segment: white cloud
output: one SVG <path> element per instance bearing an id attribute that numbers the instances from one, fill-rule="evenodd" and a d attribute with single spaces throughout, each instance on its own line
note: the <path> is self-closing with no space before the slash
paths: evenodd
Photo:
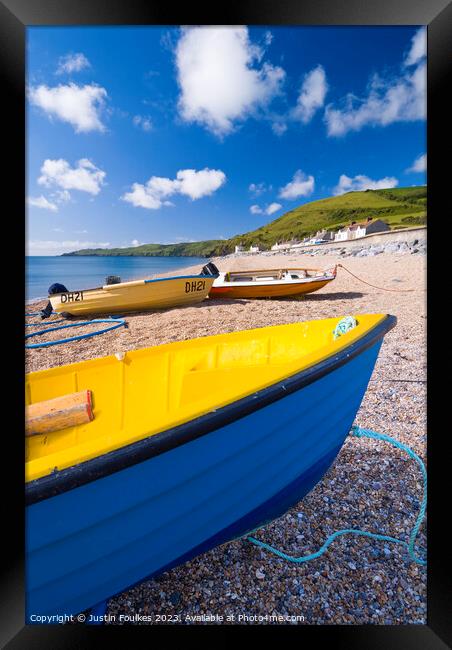
<path id="1" fill-rule="evenodd" d="M 273 40 L 273 36 L 272 32 L 268 31 L 266 31 L 264 35 L 264 40 L 265 46 L 269 46 L 272 42 Z"/>
<path id="2" fill-rule="evenodd" d="M 333 195 L 340 195 L 352 191 L 363 191 L 367 189 L 382 189 L 393 188 L 398 185 L 398 180 L 393 177 L 386 177 L 379 180 L 374 180 L 364 175 L 356 175 L 355 177 L 351 178 L 344 174 L 342 174 L 339 179 L 338 185 L 333 190 Z"/>
<path id="3" fill-rule="evenodd" d="M 56 72 L 56 74 L 60 75 L 65 73 L 70 74 L 74 72 L 78 72 L 86 68 L 90 67 L 90 63 L 83 53 L 76 53 L 72 54 L 69 54 L 60 58 L 58 62 L 58 66 Z"/>
<path id="4" fill-rule="evenodd" d="M 255 204 L 251 206 L 250 205 L 250 210 L 251 214 L 262 214 L 263 212 L 262 208 L 259 205 Z"/>
<path id="5" fill-rule="evenodd" d="M 328 87 L 324 68 L 320 64 L 318 66 L 306 74 L 303 81 L 298 98 L 296 107 L 292 111 L 292 117 L 306 124 L 311 120 L 317 110 L 323 106 Z"/>
<path id="6" fill-rule="evenodd" d="M 272 191 L 272 185 L 267 186 L 264 182 L 260 182 L 262 183 L 251 183 L 248 188 L 251 193 L 255 196 L 258 196 L 268 191 Z"/>
<path id="7" fill-rule="evenodd" d="M 396 122 L 421 120 L 426 118 L 426 66 L 425 61 L 421 61 L 419 40 L 415 37 L 412 48 L 407 60 L 411 64 L 419 62 L 416 68 L 411 71 L 402 66 L 402 70 L 398 76 L 384 78 L 375 73 L 368 86 L 367 96 L 359 98 L 350 92 L 344 99 L 341 108 L 334 108 L 332 104 L 327 106 L 325 112 L 325 119 L 328 135 L 337 137 L 345 135 L 348 131 L 358 131 L 365 126 L 384 126 Z"/>
<path id="8" fill-rule="evenodd" d="M 71 197 L 71 196 L 68 190 L 57 190 L 56 192 L 52 194 L 56 201 L 60 203 L 65 203 L 70 201 Z"/>
<path id="9" fill-rule="evenodd" d="M 282 208 L 282 205 L 276 202 L 274 202 L 267 206 L 266 210 L 265 210 L 268 215 L 270 215 L 276 212 Z"/>
<path id="10" fill-rule="evenodd" d="M 179 105 L 180 114 L 185 121 L 199 123 L 220 137 L 230 133 L 234 128 L 234 121 L 244 119 L 269 103 L 280 91 L 285 74 L 284 70 L 280 67 L 265 63 L 260 67 L 256 67 L 262 60 L 265 52 L 259 46 L 251 44 L 247 27 L 206 27 L 184 28 L 176 48 L 176 61 L 179 85 L 181 90 Z"/>
<path id="11" fill-rule="evenodd" d="M 39 197 L 27 197 L 27 203 L 31 206 L 49 210 L 54 212 L 58 212 L 58 206 L 54 203 L 50 202 L 50 201 L 42 195 Z"/>
<path id="12" fill-rule="evenodd" d="M 411 167 L 406 170 L 407 173 L 412 172 L 417 173 L 421 173 L 426 171 L 427 167 L 427 156 L 426 154 L 422 154 L 416 158 Z"/>
<path id="13" fill-rule="evenodd" d="M 68 190 L 76 190 L 86 192 L 96 196 L 100 191 L 105 179 L 106 173 L 98 168 L 89 159 L 80 159 L 75 167 L 71 167 L 69 163 L 63 159 L 54 160 L 46 159 L 41 168 L 41 175 L 38 179 L 38 184 L 46 186 L 56 186 L 62 189 L 64 200 L 70 199 Z"/>
<path id="14" fill-rule="evenodd" d="M 272 125 L 272 129 L 275 134 L 279 136 L 283 135 L 287 130 L 287 124 L 283 122 L 274 122 Z"/>
<path id="15" fill-rule="evenodd" d="M 158 209 L 164 205 L 172 205 L 166 199 L 171 196 L 177 194 L 182 194 L 194 200 L 211 195 L 226 182 L 226 175 L 220 170 L 213 170 L 206 168 L 203 170 L 198 171 L 191 169 L 182 170 L 178 171 L 175 179 L 153 176 L 144 184 L 134 183 L 130 192 L 124 194 L 121 199 L 132 204 L 136 207 L 141 207 L 149 209 Z"/>
<path id="16" fill-rule="evenodd" d="M 159 209 L 163 204 L 161 198 L 155 195 L 155 191 L 148 184 L 144 185 L 137 183 L 133 183 L 131 191 L 124 194 L 121 199 L 132 204 L 134 206 L 149 209 Z M 149 184 L 152 180 L 150 178 Z"/>
<path id="17" fill-rule="evenodd" d="M 207 168 L 198 172 L 192 169 L 181 170 L 177 174 L 177 178 L 180 183 L 179 193 L 189 196 L 193 200 L 210 195 L 222 186 L 226 180 L 225 174 L 220 170 L 211 170 Z"/>
<path id="18" fill-rule="evenodd" d="M 142 244 L 139 240 L 135 239 L 133 241 L 132 239 L 131 246 L 133 247 L 137 247 L 142 245 Z"/>
<path id="19" fill-rule="evenodd" d="M 425 27 L 421 27 L 414 35 L 411 42 L 411 47 L 405 59 L 404 64 L 407 66 L 415 65 L 424 58 L 426 57 L 427 53 L 427 33 Z"/>
<path id="20" fill-rule="evenodd" d="M 29 89 L 28 94 L 29 99 L 32 104 L 42 109 L 50 118 L 54 117 L 73 126 L 76 132 L 104 131 L 105 127 L 101 121 L 100 116 L 107 97 L 107 92 L 104 88 L 94 84 L 79 86 L 73 83 L 51 87 L 40 85 Z"/>
<path id="21" fill-rule="evenodd" d="M 251 206 L 250 207 L 250 212 L 253 214 L 264 214 L 271 215 L 278 211 L 278 210 L 282 208 L 282 205 L 278 203 L 274 202 L 268 205 L 267 205 L 265 209 L 262 209 L 259 205 L 255 204 Z"/>
<path id="22" fill-rule="evenodd" d="M 280 189 L 279 198 L 288 199 L 294 199 L 303 196 L 308 196 L 313 192 L 315 183 L 314 177 L 312 175 L 306 176 L 302 170 L 297 170 L 295 173 L 291 182 L 287 183 L 284 187 Z"/>
<path id="23" fill-rule="evenodd" d="M 143 116 L 139 115 L 137 115 L 133 117 L 133 124 L 138 127 L 142 128 L 143 131 L 147 132 L 151 131 L 153 127 L 151 119 L 148 117 Z"/>
<path id="24" fill-rule="evenodd" d="M 56 255 L 67 252 L 88 248 L 107 248 L 111 247 L 111 242 L 100 242 L 71 240 L 59 241 L 51 240 L 27 240 L 27 255 Z"/>

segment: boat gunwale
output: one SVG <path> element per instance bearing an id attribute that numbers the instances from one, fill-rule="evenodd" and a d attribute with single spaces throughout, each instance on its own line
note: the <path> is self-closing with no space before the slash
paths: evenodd
<path id="1" fill-rule="evenodd" d="M 103 290 L 107 291 L 114 288 L 129 287 L 133 284 L 133 286 L 137 286 L 155 282 L 163 281 L 187 279 L 214 279 L 219 276 L 201 274 L 196 275 L 176 276 L 164 277 L 152 279 L 133 280 L 119 283 L 84 289 L 70 290 L 53 294 L 49 294 L 47 298 L 51 299 L 68 293 L 87 292 Z"/>
<path id="2" fill-rule="evenodd" d="M 271 385 L 215 410 L 197 417 L 187 422 L 165 430 L 78 464 L 33 480 L 25 484 L 25 497 L 26 505 L 33 504 L 95 481 L 183 445 L 231 423 L 291 394 L 335 371 L 372 346 L 396 325 L 397 318 L 387 313 L 384 318 L 351 344 L 315 364 Z"/>
<path id="3" fill-rule="evenodd" d="M 267 286 L 271 287 L 304 284 L 313 284 L 319 282 L 323 282 L 327 283 L 334 280 L 335 276 L 325 275 L 320 276 L 313 276 L 302 278 L 270 279 L 264 277 L 250 280 L 240 280 L 232 281 L 220 279 L 219 284 L 213 285 L 212 290 L 224 287 L 255 287 L 257 286 L 263 288 Z"/>
<path id="4" fill-rule="evenodd" d="M 241 274 L 260 273 L 264 273 L 283 270 L 284 271 L 314 271 L 324 273 L 325 269 L 314 268 L 306 267 L 291 267 L 281 266 L 281 267 L 266 269 L 256 269 L 246 270 L 248 269 L 237 271 L 227 271 L 227 273 L 231 275 Z"/>

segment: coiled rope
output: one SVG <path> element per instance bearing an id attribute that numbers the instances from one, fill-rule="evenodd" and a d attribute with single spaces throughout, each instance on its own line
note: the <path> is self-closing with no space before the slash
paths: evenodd
<path id="1" fill-rule="evenodd" d="M 380 287 L 372 284 L 364 280 L 352 272 L 346 267 L 340 263 L 339 262 L 336 266 L 341 268 L 348 272 L 349 274 L 359 281 L 369 286 L 380 290 L 394 292 L 412 292 L 416 290 L 414 289 L 395 289 Z"/>
<path id="2" fill-rule="evenodd" d="M 417 518 L 409 536 L 408 542 L 391 536 L 355 529 L 344 529 L 337 531 L 328 537 L 320 549 L 313 553 L 303 556 L 297 557 L 291 556 L 278 549 L 251 536 L 245 538 L 250 542 L 289 562 L 299 564 L 313 560 L 324 554 L 332 542 L 339 537 L 345 535 L 354 535 L 361 536 L 381 541 L 385 541 L 404 546 L 407 550 L 412 561 L 420 565 L 426 565 L 426 560 L 418 556 L 415 551 L 415 547 L 416 539 L 426 512 L 427 500 L 427 474 L 425 466 L 422 460 L 412 449 L 388 435 L 382 434 L 354 425 L 351 430 L 350 435 L 359 438 L 368 438 L 385 441 L 408 454 L 411 458 L 417 462 L 420 468 L 423 480 L 423 497 Z"/>
<path id="3" fill-rule="evenodd" d="M 356 319 L 352 316 L 346 316 L 339 321 L 335 328 L 333 332 L 333 339 L 335 340 L 344 334 L 356 327 L 357 323 Z"/>
<path id="4" fill-rule="evenodd" d="M 36 336 L 40 336 L 49 332 L 73 327 L 77 327 L 99 323 L 107 323 L 111 326 L 105 328 L 71 337 L 49 341 L 42 343 L 33 343 L 25 344 L 25 347 L 29 349 L 44 347 L 67 343 L 73 341 L 84 339 L 94 336 L 106 333 L 107 332 L 126 325 L 126 321 L 121 318 L 110 318 L 106 319 L 96 319 L 84 321 L 80 321 L 55 327 L 47 327 L 44 329 L 30 333 L 25 335 L 25 340 Z M 55 321 L 48 323 L 52 326 L 54 322 L 61 322 L 59 321 Z"/>

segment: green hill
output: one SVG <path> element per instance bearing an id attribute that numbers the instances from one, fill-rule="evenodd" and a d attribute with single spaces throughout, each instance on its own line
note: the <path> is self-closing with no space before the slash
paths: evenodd
<path id="1" fill-rule="evenodd" d="M 427 186 L 372 190 L 351 192 L 341 195 L 304 204 L 284 214 L 275 220 L 251 232 L 236 235 L 228 240 L 214 240 L 199 242 L 162 245 L 156 244 L 148 244 L 132 248 L 100 249 L 87 249 L 64 254 L 68 255 L 100 255 L 201 256 L 209 257 L 233 252 L 235 246 L 241 244 L 247 248 L 252 244 L 257 245 L 262 249 L 270 248 L 274 243 L 294 239 L 301 239 L 323 229 L 336 231 L 353 221 L 362 221 L 370 217 L 384 220 L 392 229 L 425 225 L 427 219 L 426 208 Z"/>
<path id="2" fill-rule="evenodd" d="M 222 244 L 223 240 L 211 240 L 206 241 L 172 244 L 144 244 L 139 246 L 127 248 L 115 248 L 105 249 L 101 248 L 91 249 L 84 249 L 68 253 L 62 253 L 66 256 L 87 256 L 91 255 L 98 256 L 184 256 L 207 257 L 213 256 L 218 246 Z"/>
<path id="3" fill-rule="evenodd" d="M 426 186 L 422 187 L 404 188 L 385 190 L 372 190 L 351 192 L 338 196 L 316 201 L 302 205 L 284 214 L 274 221 L 253 231 L 231 238 L 228 242 L 233 250 L 235 245 L 241 244 L 248 248 L 252 243 L 264 248 L 270 247 L 277 241 L 285 241 L 293 239 L 301 239 L 322 229 L 336 231 L 353 221 L 362 221 L 369 217 L 383 220 L 393 229 L 426 224 Z"/>

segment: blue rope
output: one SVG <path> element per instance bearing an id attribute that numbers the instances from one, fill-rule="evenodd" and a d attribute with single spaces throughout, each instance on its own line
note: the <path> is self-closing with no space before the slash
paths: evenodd
<path id="1" fill-rule="evenodd" d="M 386 535 L 368 532 L 357 529 L 342 529 L 330 535 L 318 551 L 305 556 L 295 557 L 289 555 L 251 536 L 247 536 L 246 539 L 257 546 L 266 550 L 281 558 L 293 563 L 300 564 L 317 558 L 323 555 L 332 542 L 337 538 L 343 535 L 351 534 L 370 538 L 381 541 L 386 541 L 404 546 L 407 550 L 413 562 L 422 565 L 427 565 L 426 560 L 416 555 L 415 550 L 416 539 L 426 512 L 427 500 L 427 474 L 425 466 L 420 457 L 410 448 L 392 437 L 359 427 L 354 425 L 351 431 L 351 435 L 358 438 L 366 437 L 387 442 L 404 451 L 413 459 L 417 462 L 421 470 L 423 481 L 423 497 L 419 512 L 414 526 L 411 531 L 408 542 Z"/>
<path id="2" fill-rule="evenodd" d="M 61 319 L 46 322 L 30 323 L 25 323 L 25 327 L 30 327 L 47 326 L 57 324 L 55 323 L 67 322 L 65 318 Z"/>
<path id="3" fill-rule="evenodd" d="M 45 329 L 25 335 L 26 339 L 36 336 L 40 336 L 49 332 L 72 327 L 76 327 L 98 323 L 114 323 L 109 327 L 72 337 L 42 343 L 28 344 L 25 345 L 26 348 L 32 348 L 47 347 L 87 338 L 105 333 L 125 325 L 125 320 L 117 318 L 110 318 L 106 319 L 97 319 L 72 323 L 55 327 L 46 327 Z"/>

